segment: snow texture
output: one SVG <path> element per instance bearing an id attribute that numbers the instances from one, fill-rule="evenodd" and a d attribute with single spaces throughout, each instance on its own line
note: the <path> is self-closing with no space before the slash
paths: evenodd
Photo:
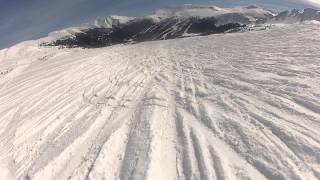
<path id="1" fill-rule="evenodd" d="M 277 25 L 268 30 L 149 42 L 130 45 L 119 45 L 95 49 L 63 49 L 56 47 L 38 47 L 38 41 L 31 41 L 0 51 L 0 179 L 62 180 L 67 179 L 104 179 L 108 180 L 127 179 L 143 180 L 208 179 L 254 179 L 302 179 L 317 180 L 320 176 L 320 37 L 319 24 Z"/>

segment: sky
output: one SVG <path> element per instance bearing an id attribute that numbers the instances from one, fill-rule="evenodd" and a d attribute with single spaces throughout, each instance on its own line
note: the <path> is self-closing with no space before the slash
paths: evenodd
<path id="1" fill-rule="evenodd" d="M 253 4 L 281 10 L 285 9 L 311 7 L 320 7 L 320 0 L 115 0 L 33 0 L 0 0 L 0 50 L 26 40 L 37 39 L 41 37 L 45 37 L 50 32 L 67 27 L 73 26 L 90 21 L 98 17 L 113 15 L 140 16 L 145 15 L 157 9 L 164 7 L 186 4 L 193 4 L 216 5 L 221 7 L 225 7 L 247 5 Z"/>

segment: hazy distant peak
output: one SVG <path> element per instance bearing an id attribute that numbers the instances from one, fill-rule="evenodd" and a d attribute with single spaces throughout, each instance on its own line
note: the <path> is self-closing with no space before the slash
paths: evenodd
<path id="1" fill-rule="evenodd" d="M 267 15 L 268 16 L 272 16 L 276 15 L 275 13 L 270 10 L 252 5 L 244 7 L 226 8 L 222 8 L 215 6 L 208 6 L 188 5 L 184 5 L 182 6 L 165 8 L 157 10 L 152 14 L 149 16 L 155 19 L 161 20 L 162 19 L 174 17 L 212 17 L 221 15 L 226 14 L 234 14 L 234 13 L 252 16 L 259 16 L 259 17 Z"/>

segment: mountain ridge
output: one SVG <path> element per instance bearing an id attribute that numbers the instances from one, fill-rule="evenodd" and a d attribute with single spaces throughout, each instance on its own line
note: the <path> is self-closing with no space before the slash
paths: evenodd
<path id="1" fill-rule="evenodd" d="M 216 6 L 207 6 L 185 5 L 183 6 L 173 7 L 157 10 L 150 15 L 139 17 L 134 17 L 112 16 L 98 19 L 79 28 L 72 28 L 65 30 L 55 32 L 54 34 L 59 35 L 57 40 L 47 43 L 43 43 L 43 45 L 52 46 L 79 47 L 83 47 L 87 48 L 108 46 L 121 43 L 134 42 L 140 42 L 154 40 L 161 40 L 186 37 L 197 35 L 205 35 L 219 33 L 234 32 L 241 31 L 246 25 L 253 24 L 260 24 L 264 23 L 270 18 L 274 16 L 273 12 L 269 10 L 255 6 L 228 8 L 220 8 Z"/>
<path id="2" fill-rule="evenodd" d="M 124 43 L 134 43 L 146 41 L 172 39 L 200 35 L 206 35 L 220 33 L 225 33 L 242 31 L 255 29 L 251 26 L 260 26 L 266 23 L 303 22 L 309 20 L 320 20 L 320 15 L 319 11 L 310 8 L 298 11 L 294 10 L 277 13 L 271 10 L 253 5 L 230 8 L 222 8 L 215 6 L 202 6 L 189 4 L 181 6 L 163 8 L 155 11 L 151 14 L 146 16 L 140 17 L 111 16 L 103 18 L 99 18 L 92 22 L 78 28 L 73 28 L 56 32 L 54 33 L 62 35 L 54 41 L 44 43 L 41 45 L 50 46 L 81 47 L 88 48 L 94 48 L 107 46 Z M 269 26 L 267 26 L 261 29 L 265 29 Z"/>
<path id="3" fill-rule="evenodd" d="M 249 30 L 262 30 L 270 28 L 269 24 L 294 23 L 298 23 L 315 20 L 320 22 L 319 10 L 308 8 L 301 10 L 296 9 L 279 12 L 254 5 L 244 6 L 229 8 L 222 8 L 215 6 L 187 5 L 173 7 L 163 8 L 155 11 L 149 15 L 138 17 L 132 17 L 115 15 L 97 18 L 96 20 L 78 26 L 67 28 L 49 33 L 48 37 L 41 38 L 38 43 L 43 46 L 79 47 L 92 48 L 101 47 L 124 43 L 136 43 L 145 41 L 160 40 L 206 35 L 220 33 L 241 32 Z"/>

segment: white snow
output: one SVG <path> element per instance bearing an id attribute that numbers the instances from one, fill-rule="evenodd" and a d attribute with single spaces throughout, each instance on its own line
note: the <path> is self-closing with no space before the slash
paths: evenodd
<path id="1" fill-rule="evenodd" d="M 14 179 L 11 175 L 9 170 L 7 169 L 9 168 L 5 168 L 1 165 L 3 164 L 0 164 L 0 179 L 3 180 L 13 180 Z"/>
<path id="2" fill-rule="evenodd" d="M 28 176 L 32 179 L 151 179 L 294 179 L 320 179 L 320 37 L 319 24 L 309 24 L 279 25 L 267 30 L 160 41 L 148 42 L 131 45 L 120 45 L 96 49 L 61 49 L 54 47 L 38 47 L 38 41 L 28 42 L 0 51 L 0 179 L 22 179 Z"/>
<path id="3" fill-rule="evenodd" d="M 91 26 L 101 28 L 111 28 L 115 25 L 128 23 L 129 21 L 134 19 L 134 17 L 120 16 L 108 16 L 110 17 L 99 18 L 95 20 L 91 23 L 86 24 L 83 26 Z"/>
<path id="4" fill-rule="evenodd" d="M 310 20 L 312 21 L 308 21 L 302 22 L 305 24 L 311 24 L 320 25 L 320 21 L 314 20 Z"/>

